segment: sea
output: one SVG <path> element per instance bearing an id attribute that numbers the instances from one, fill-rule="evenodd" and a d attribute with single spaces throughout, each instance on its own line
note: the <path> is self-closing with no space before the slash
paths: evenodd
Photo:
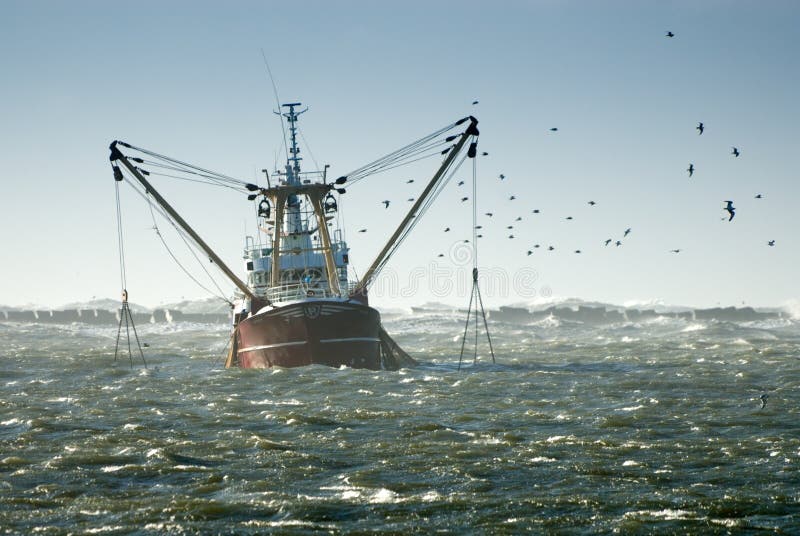
<path id="1" fill-rule="evenodd" d="M 292 369 L 244 370 L 223 368 L 229 329 L 226 325 L 183 322 L 138 325 L 145 361 L 135 349 L 129 358 L 126 343 L 115 360 L 116 326 L 26 324 L 0 321 L 0 534 L 517 534 L 538 533 L 593 534 L 799 534 L 800 526 L 800 321 L 788 317 L 739 322 L 658 316 L 599 325 L 550 317 L 525 322 L 488 320 L 494 360 L 482 324 L 477 336 L 471 323 L 461 356 L 465 317 L 458 311 L 384 314 L 386 329 L 420 364 L 397 372 L 315 366 Z"/>

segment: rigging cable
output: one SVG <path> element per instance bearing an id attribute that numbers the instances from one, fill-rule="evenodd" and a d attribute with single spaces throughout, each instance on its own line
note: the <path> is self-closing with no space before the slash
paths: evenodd
<path id="1" fill-rule="evenodd" d="M 122 292 L 122 302 L 119 314 L 119 322 L 115 345 L 114 361 L 117 361 L 122 324 L 124 320 L 126 331 L 126 338 L 129 357 L 131 367 L 133 367 L 133 362 L 130 335 L 130 330 L 132 327 L 140 355 L 146 369 L 147 365 L 142 349 L 135 326 L 132 314 L 130 310 L 128 301 L 127 284 L 122 225 L 121 207 L 119 191 L 119 182 L 124 178 L 119 168 L 112 164 L 112 168 L 114 172 L 115 186 L 116 208 L 118 240 L 118 249 L 120 269 L 120 276 Z"/>
<path id="2" fill-rule="evenodd" d="M 477 361 L 479 321 L 478 314 L 478 307 L 482 316 L 493 364 L 495 361 L 495 357 L 479 285 L 478 282 L 478 256 L 477 233 L 477 177 L 476 158 L 473 157 L 472 181 L 473 209 L 472 219 L 473 235 L 473 253 L 472 286 L 463 336 L 458 366 L 458 370 L 460 370 L 463 357 L 467 333 L 469 327 L 473 301 L 475 302 L 475 341 L 473 366 Z"/>
<path id="3" fill-rule="evenodd" d="M 229 305 L 233 305 L 228 299 L 223 296 L 225 293 L 210 273 L 206 270 L 205 265 L 198 257 L 194 249 L 188 241 L 183 230 L 179 227 L 161 207 L 154 205 L 150 196 L 137 184 L 125 177 L 126 181 L 138 195 L 142 197 L 148 205 L 153 223 L 153 228 L 170 256 L 184 273 L 202 289 L 209 294 L 223 301 Z M 167 221 L 171 224 L 185 244 L 187 248 L 219 292 L 219 295 L 210 290 L 191 274 L 176 257 L 169 247 L 159 229 L 154 214 L 154 209 Z"/>

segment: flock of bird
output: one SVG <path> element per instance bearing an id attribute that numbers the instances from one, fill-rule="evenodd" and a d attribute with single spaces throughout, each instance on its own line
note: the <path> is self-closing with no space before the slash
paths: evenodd
<path id="1" fill-rule="evenodd" d="M 633 230 L 627 227 L 619 238 L 606 238 L 602 242 L 606 248 L 613 244 L 615 248 L 623 245 L 623 241 Z M 731 222 L 737 213 L 732 200 L 724 200 L 725 206 L 721 209 L 728 214 L 721 219 Z M 550 252 L 557 250 L 554 245 L 549 245 L 545 248 L 539 242 L 524 251 L 526 256 L 532 256 L 537 249 L 545 249 Z M 700 136 L 707 130 L 704 122 L 699 122 L 695 128 Z M 694 163 L 689 163 L 687 170 L 689 178 L 693 177 L 696 171 Z M 742 153 L 738 147 L 732 146 L 731 156 L 738 159 Z M 506 231 L 512 231 L 507 237 L 510 241 L 516 238 L 513 233 L 514 224 L 506 226 Z M 483 238 L 483 225 L 476 225 L 476 238 Z M 391 204 L 391 200 L 386 199 L 381 202 L 387 210 Z M 500 173 L 497 178 L 502 182 L 506 181 L 505 173 Z M 469 197 L 461 195 L 459 200 L 463 203 L 469 201 Z M 675 254 L 681 253 L 681 248 L 670 249 L 669 252 Z M 590 200 L 586 203 L 591 207 L 598 206 L 594 200 Z M 559 131 L 558 127 L 552 127 L 548 130 L 554 134 Z M 483 214 L 490 219 L 494 216 L 494 212 L 487 212 Z M 771 247 L 775 247 L 775 240 L 768 240 L 767 245 Z M 531 214 L 541 214 L 541 209 L 532 209 Z M 512 202 L 517 199 L 515 195 L 510 195 L 507 201 Z M 668 31 L 666 37 L 675 38 L 674 32 Z M 457 182 L 457 187 L 461 187 L 466 183 L 462 180 Z M 582 249 L 575 249 L 573 254 L 582 254 Z M 523 220 L 522 216 L 517 216 L 514 222 L 519 222 Z M 445 227 L 442 232 L 447 233 L 451 231 L 450 227 Z M 413 184 L 415 179 L 408 179 L 405 184 Z M 763 194 L 756 194 L 755 199 L 763 199 Z M 572 221 L 573 217 L 569 214 L 564 220 Z M 474 100 L 471 105 L 478 105 L 480 101 Z M 368 229 L 360 229 L 359 233 L 365 233 Z M 414 202 L 415 198 L 411 197 L 406 201 Z M 483 152 L 480 156 L 488 156 L 488 152 Z M 442 253 L 436 255 L 440 258 L 446 256 Z M 464 238 L 463 243 L 468 243 L 470 240 Z"/>

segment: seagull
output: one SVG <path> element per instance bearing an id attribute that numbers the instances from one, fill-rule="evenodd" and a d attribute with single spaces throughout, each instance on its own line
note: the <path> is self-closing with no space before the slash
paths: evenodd
<path id="1" fill-rule="evenodd" d="M 509 197 L 509 200 L 512 201 L 516 199 L 517 198 L 513 195 Z"/>
<path id="2" fill-rule="evenodd" d="M 694 171 L 694 167 L 692 163 L 691 162 L 689 166 L 687 169 L 690 179 L 692 176 Z"/>
<path id="3" fill-rule="evenodd" d="M 680 253 L 681 249 L 672 249 L 674 250 L 669 250 L 673 253 Z"/>
<path id="4" fill-rule="evenodd" d="M 450 230 L 449 226 L 448 228 L 447 226 L 444 230 L 444 232 L 449 232 Z"/>
<path id="5" fill-rule="evenodd" d="M 609 239 L 605 240 L 605 246 L 608 246 L 612 241 L 612 239 Z"/>
<path id="6" fill-rule="evenodd" d="M 549 129 L 552 132 L 557 132 L 558 130 L 558 128 L 557 127 L 553 127 Z"/>
<path id="7" fill-rule="evenodd" d="M 671 31 L 667 31 L 666 33 L 666 37 L 670 38 L 674 37 L 675 34 Z"/>
<path id="8" fill-rule="evenodd" d="M 406 181 L 406 184 L 409 184 L 414 182 L 414 179 L 410 179 Z"/>
<path id="9" fill-rule="evenodd" d="M 587 202 L 591 206 L 595 206 L 596 204 L 596 202 L 595 202 L 591 200 Z"/>
<path id="10" fill-rule="evenodd" d="M 759 397 L 761 404 L 760 409 L 764 409 L 767 403 L 767 400 L 769 396 L 768 394 L 763 394 Z"/>
<path id="11" fill-rule="evenodd" d="M 699 131 L 699 135 L 702 135 L 704 131 L 704 126 L 703 122 L 699 122 L 697 127 L 695 129 Z"/>
<path id="12" fill-rule="evenodd" d="M 739 157 L 740 155 L 740 153 L 737 147 L 732 147 L 732 153 L 735 157 Z"/>
<path id="13" fill-rule="evenodd" d="M 775 240 L 771 240 L 769 241 L 768 241 L 767 245 L 771 247 L 774 247 L 775 245 Z"/>
<path id="14" fill-rule="evenodd" d="M 389 200 L 385 200 L 381 202 L 385 205 L 385 209 L 386 207 L 387 209 L 390 204 L 390 201 Z"/>
<path id="15" fill-rule="evenodd" d="M 362 233 L 364 233 L 368 230 L 365 228 L 363 229 L 361 229 L 357 232 Z"/>
<path id="16" fill-rule="evenodd" d="M 631 232 L 631 228 L 627 228 L 624 233 L 623 237 L 625 237 Z"/>
<path id="17" fill-rule="evenodd" d="M 460 186 L 464 185 L 464 181 L 459 181 L 458 184 L 458 186 Z"/>
<path id="18" fill-rule="evenodd" d="M 728 200 L 724 202 L 728 203 L 727 204 L 726 207 L 722 210 L 726 210 L 729 214 L 730 216 L 728 220 L 729 221 L 730 221 L 734 218 L 735 214 L 735 207 L 733 207 L 733 202 L 729 200 Z"/>
<path id="19" fill-rule="evenodd" d="M 500 174 L 499 177 L 502 181 L 503 180 L 505 179 L 505 175 L 504 174 Z"/>
<path id="20" fill-rule="evenodd" d="M 468 197 L 465 197 L 461 198 L 461 201 L 464 202 L 468 200 Z"/>
<path id="21" fill-rule="evenodd" d="M 761 199 L 763 198 L 762 194 L 757 194 L 755 197 L 755 199 Z"/>

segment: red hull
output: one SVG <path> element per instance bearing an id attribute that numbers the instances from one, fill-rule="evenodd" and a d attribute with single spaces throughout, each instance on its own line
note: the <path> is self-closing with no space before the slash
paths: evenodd
<path id="1" fill-rule="evenodd" d="M 380 316 L 377 310 L 359 303 L 328 300 L 311 300 L 278 307 L 242 320 L 236 332 L 235 364 L 243 368 L 293 367 L 320 364 L 336 367 L 344 366 L 377 370 L 385 368 L 380 347 Z"/>

